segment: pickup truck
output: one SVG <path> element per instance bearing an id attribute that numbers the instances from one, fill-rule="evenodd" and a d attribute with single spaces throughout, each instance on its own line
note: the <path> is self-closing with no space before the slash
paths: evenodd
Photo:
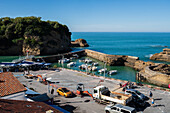
<path id="1" fill-rule="evenodd" d="M 117 104 L 115 103 L 119 104 L 126 105 L 132 100 L 132 95 L 130 94 L 128 95 L 116 92 L 111 91 L 111 93 L 107 87 L 100 85 L 102 86 L 98 86 L 94 88 L 93 97 L 93 99 L 97 101 L 99 103 L 112 103 Z"/>

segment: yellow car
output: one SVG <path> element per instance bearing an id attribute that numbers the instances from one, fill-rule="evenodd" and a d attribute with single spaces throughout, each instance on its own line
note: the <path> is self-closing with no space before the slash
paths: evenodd
<path id="1" fill-rule="evenodd" d="M 72 96 L 72 92 L 66 88 L 58 88 L 57 91 L 58 95 L 65 96 L 63 97 L 68 97 Z"/>

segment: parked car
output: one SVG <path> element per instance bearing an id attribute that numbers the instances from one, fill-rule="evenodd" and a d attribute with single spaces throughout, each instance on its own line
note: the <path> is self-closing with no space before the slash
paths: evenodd
<path id="1" fill-rule="evenodd" d="M 57 91 L 58 95 L 64 96 L 65 97 L 69 97 L 73 96 L 73 93 L 69 90 L 66 88 L 58 88 Z"/>
<path id="2" fill-rule="evenodd" d="M 146 100 L 148 98 L 146 96 L 137 90 L 133 89 L 126 89 L 125 92 L 125 94 L 133 94 L 131 95 L 135 98 L 138 98 L 142 100 Z"/>
<path id="3" fill-rule="evenodd" d="M 136 113 L 136 112 L 135 108 L 129 107 L 130 106 L 126 106 L 119 104 L 115 104 L 117 105 L 109 105 L 105 107 L 105 112 L 108 113 Z"/>

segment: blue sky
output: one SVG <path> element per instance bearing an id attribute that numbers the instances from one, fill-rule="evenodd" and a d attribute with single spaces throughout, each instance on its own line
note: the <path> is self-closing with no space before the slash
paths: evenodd
<path id="1" fill-rule="evenodd" d="M 15 17 L 22 16 L 20 17 L 29 16 L 40 16 L 44 20 L 50 20 L 57 21 L 63 24 L 66 24 L 72 32 L 170 32 L 170 0 L 0 0 L 0 17 Z"/>

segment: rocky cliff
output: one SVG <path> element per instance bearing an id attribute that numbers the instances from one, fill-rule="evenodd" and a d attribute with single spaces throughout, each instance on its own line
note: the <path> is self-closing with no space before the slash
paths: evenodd
<path id="1" fill-rule="evenodd" d="M 22 17 L 10 18 L 8 17 L 0 18 L 0 55 L 23 55 L 27 54 L 27 52 L 31 55 L 46 55 L 62 53 L 71 51 L 70 50 L 71 40 L 71 33 L 66 25 L 63 25 L 55 21 L 43 21 L 42 22 L 41 17 L 35 17 L 31 16 L 33 17 Z"/>
<path id="2" fill-rule="evenodd" d="M 165 48 L 164 50 L 163 48 L 163 52 L 157 53 L 151 56 L 150 59 L 153 60 L 166 61 L 170 62 L 170 49 L 169 48 Z"/>
<path id="3" fill-rule="evenodd" d="M 27 38 L 36 40 L 36 42 L 42 42 L 39 44 L 31 45 L 31 43 L 24 43 L 22 49 L 23 54 L 25 55 L 27 52 L 28 51 L 30 55 L 50 55 L 54 54 L 63 53 L 71 51 L 70 46 L 71 39 L 70 37 L 65 35 L 66 34 L 61 34 L 55 31 L 51 31 L 49 35 L 43 36 L 40 38 L 36 36 L 29 36 L 24 38 L 27 39 Z"/>

